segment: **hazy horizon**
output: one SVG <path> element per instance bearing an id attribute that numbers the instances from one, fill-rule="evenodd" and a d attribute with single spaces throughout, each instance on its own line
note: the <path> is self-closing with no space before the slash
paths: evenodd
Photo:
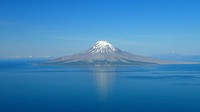
<path id="1" fill-rule="evenodd" d="M 51 1 L 27 1 L 23 0 L 17 1 L 12 0 L 6 1 L 0 1 L 0 14 L 1 12 L 0 21 L 0 58 L 16 56 L 60 56 L 74 54 L 86 50 L 99 40 L 106 40 L 115 46 L 125 51 L 140 55 L 148 56 L 156 54 L 162 54 L 175 52 L 180 54 L 189 55 L 199 55 L 200 53 L 198 49 L 200 46 L 199 42 L 200 28 L 200 15 L 198 15 L 200 8 L 200 1 L 192 0 L 188 1 L 188 0 L 177 1 L 169 0 L 165 1 L 157 0 L 140 0 L 142 1 L 134 0 L 121 1 L 117 0 L 100 0 L 96 1 L 90 0 L 70 0 L 66 1 L 62 0 L 58 2 L 50 0 Z"/>

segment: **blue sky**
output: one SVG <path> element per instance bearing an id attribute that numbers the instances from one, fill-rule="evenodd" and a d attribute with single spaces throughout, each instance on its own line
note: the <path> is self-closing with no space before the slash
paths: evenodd
<path id="1" fill-rule="evenodd" d="M 38 56 L 42 55 L 59 56 L 73 54 L 85 50 L 97 41 L 100 40 L 106 40 L 123 50 L 142 55 L 147 55 L 160 54 L 174 52 L 187 55 L 200 54 L 200 7 L 200 0 L 31 0 L 0 0 L 0 57 L 19 56 L 29 55 Z"/>

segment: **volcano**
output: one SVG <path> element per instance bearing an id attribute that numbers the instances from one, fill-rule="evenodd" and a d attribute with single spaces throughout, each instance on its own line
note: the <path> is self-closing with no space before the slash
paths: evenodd
<path id="1" fill-rule="evenodd" d="M 173 62 L 168 62 L 155 59 L 149 58 L 142 56 L 137 55 L 123 51 L 106 41 L 97 41 L 92 47 L 85 51 L 81 52 L 80 53 L 68 56 L 64 56 L 59 58 L 54 59 L 48 62 L 49 64 L 68 65 L 138 65 L 155 64 L 168 64 Z"/>

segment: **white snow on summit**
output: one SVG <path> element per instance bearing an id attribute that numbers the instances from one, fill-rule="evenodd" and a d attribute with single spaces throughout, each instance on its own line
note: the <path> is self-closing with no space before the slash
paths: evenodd
<path id="1" fill-rule="evenodd" d="M 97 41 L 92 48 L 91 47 L 89 51 L 93 54 L 100 53 L 112 53 L 116 52 L 117 49 L 112 45 L 106 41 Z"/>
<path id="2" fill-rule="evenodd" d="M 100 47 L 104 48 L 109 47 L 114 49 L 114 46 L 109 43 L 106 41 L 97 41 L 95 44 L 96 47 Z"/>

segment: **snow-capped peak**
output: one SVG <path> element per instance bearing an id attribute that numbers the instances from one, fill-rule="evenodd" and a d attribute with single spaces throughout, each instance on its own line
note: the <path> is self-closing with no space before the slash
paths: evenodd
<path id="1" fill-rule="evenodd" d="M 90 51 L 92 54 L 99 53 L 112 53 L 116 52 L 116 48 L 111 44 L 106 41 L 97 41 L 94 45 L 90 50 Z"/>
<path id="2" fill-rule="evenodd" d="M 98 41 L 95 43 L 95 47 L 107 48 L 108 47 L 113 48 L 115 47 L 106 41 Z"/>

